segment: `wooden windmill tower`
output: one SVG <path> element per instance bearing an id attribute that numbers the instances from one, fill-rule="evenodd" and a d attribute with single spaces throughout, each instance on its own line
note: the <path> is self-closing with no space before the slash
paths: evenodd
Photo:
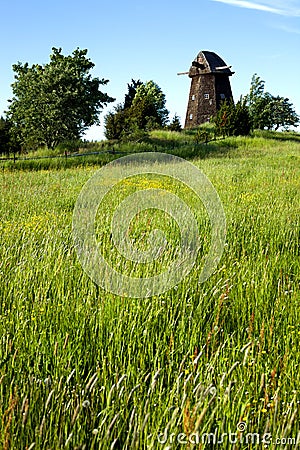
<path id="1" fill-rule="evenodd" d="M 189 72 L 182 72 L 177 74 L 180 75 L 188 74 L 191 79 L 191 84 L 185 122 L 185 128 L 191 128 L 209 121 L 211 117 L 215 115 L 220 106 L 221 102 L 225 100 L 233 101 L 232 92 L 229 77 L 235 73 L 230 70 L 231 66 L 226 65 L 222 58 L 213 52 L 207 51 L 200 51 L 192 63 Z"/>

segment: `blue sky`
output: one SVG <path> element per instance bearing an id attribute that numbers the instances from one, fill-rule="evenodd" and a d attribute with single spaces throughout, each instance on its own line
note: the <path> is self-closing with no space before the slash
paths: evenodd
<path id="1" fill-rule="evenodd" d="M 116 99 L 115 105 L 123 100 L 130 79 L 153 80 L 163 89 L 167 99 L 167 105 L 172 117 L 176 112 L 184 121 L 190 82 L 188 76 L 177 76 L 177 72 L 188 70 L 191 62 L 200 50 L 210 50 L 219 54 L 236 74 L 230 77 L 235 100 L 248 92 L 252 75 L 256 72 L 266 83 L 265 87 L 271 94 L 288 97 L 300 115 L 300 55 L 300 0 L 191 0 L 187 2 L 166 0 L 146 2 L 140 0 L 116 1 L 88 0 L 84 1 L 68 0 L 37 1 L 3 0 L 1 7 L 1 19 L 0 116 L 7 107 L 7 99 L 12 96 L 10 86 L 13 81 L 12 64 L 17 62 L 42 63 L 48 62 L 52 47 L 62 47 L 64 54 L 70 54 L 76 47 L 89 49 L 88 55 L 95 64 L 93 75 L 111 80 L 103 89 Z M 95 127 L 87 132 L 88 139 L 103 139 L 103 127 Z M 101 115 L 102 124 L 107 109 Z"/>

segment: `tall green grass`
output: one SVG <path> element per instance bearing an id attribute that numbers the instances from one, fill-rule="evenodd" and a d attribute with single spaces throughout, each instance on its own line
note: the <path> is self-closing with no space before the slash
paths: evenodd
<path id="1" fill-rule="evenodd" d="M 189 276 L 167 293 L 147 299 L 132 299 L 109 294 L 93 283 L 83 271 L 76 255 L 71 233 L 73 208 L 82 186 L 99 167 L 97 163 L 80 167 L 59 167 L 30 171 L 3 166 L 1 173 L 0 271 L 1 275 L 0 330 L 0 441 L 2 449 L 146 449 L 209 448 L 209 444 L 200 445 L 205 433 L 227 434 L 219 448 L 232 448 L 227 433 L 237 433 L 237 448 L 263 448 L 262 442 L 246 443 L 246 433 L 271 434 L 274 442 L 268 448 L 285 448 L 288 439 L 299 438 L 299 366 L 300 326 L 299 291 L 300 183 L 299 144 L 293 140 L 278 140 L 275 136 L 227 139 L 199 148 L 184 135 L 153 132 L 151 148 L 187 155 L 212 181 L 223 203 L 227 219 L 227 238 L 223 257 L 215 273 L 203 284 L 199 283 L 199 266 L 195 266 Z M 178 443 L 179 432 L 194 440 L 198 433 L 200 444 Z M 155 225 L 165 228 L 165 217 L 157 214 Z M 99 210 L 99 238 L 105 229 Z M 200 233 L 204 240 L 207 231 L 205 223 Z M 239 431 L 241 421 L 245 424 L 246 432 Z M 275 444 L 275 438 L 282 439 L 281 447 Z M 143 268 L 139 268 L 139 275 L 143 277 Z"/>

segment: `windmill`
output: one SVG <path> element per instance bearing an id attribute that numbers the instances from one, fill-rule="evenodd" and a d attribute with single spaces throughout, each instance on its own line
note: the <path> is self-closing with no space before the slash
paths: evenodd
<path id="1" fill-rule="evenodd" d="M 221 102 L 225 100 L 233 101 L 232 92 L 229 77 L 235 73 L 230 70 L 232 66 L 226 65 L 222 58 L 213 52 L 207 51 L 200 51 L 197 56 L 192 62 L 191 66 L 188 72 L 179 72 L 178 75 L 188 75 L 191 79 L 191 84 L 187 109 L 185 123 L 185 128 L 192 128 L 209 121 L 211 117 L 215 115 L 220 106 Z"/>

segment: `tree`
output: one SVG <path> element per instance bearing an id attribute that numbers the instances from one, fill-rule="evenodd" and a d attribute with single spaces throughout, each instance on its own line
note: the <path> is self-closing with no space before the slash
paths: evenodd
<path id="1" fill-rule="evenodd" d="M 181 125 L 179 116 L 175 113 L 175 114 L 172 120 L 168 126 L 167 125 L 167 129 L 171 131 L 175 131 L 179 132 L 182 131 L 182 127 Z"/>
<path id="2" fill-rule="evenodd" d="M 114 107 L 114 111 L 110 111 L 104 118 L 105 128 L 105 137 L 110 140 L 118 140 L 130 134 L 138 128 L 137 121 L 132 115 L 131 107 L 135 96 L 137 88 L 143 84 L 140 80 L 136 80 L 132 79 L 130 85 L 128 82 L 127 87 L 128 91 L 125 95 L 124 104 L 120 103 Z"/>
<path id="3" fill-rule="evenodd" d="M 296 113 L 294 109 L 293 105 L 288 98 L 278 96 L 276 97 L 272 97 L 270 104 L 271 127 L 277 130 L 282 127 L 287 130 L 290 126 L 296 126 L 299 122 L 299 117 Z"/>
<path id="4" fill-rule="evenodd" d="M 0 119 L 0 153 L 7 153 L 5 154 L 14 153 L 20 151 L 20 147 L 14 140 L 12 136 L 11 130 L 12 126 L 10 122 L 6 119 L 1 116 Z"/>
<path id="5" fill-rule="evenodd" d="M 234 110 L 234 122 L 233 135 L 238 136 L 236 135 L 246 136 L 250 134 L 251 130 L 251 121 L 250 116 L 249 109 L 247 105 L 246 99 L 241 96 L 239 101 L 236 104 Z"/>
<path id="6" fill-rule="evenodd" d="M 88 51 L 77 48 L 70 56 L 64 56 L 61 49 L 53 48 L 49 63 L 44 65 L 35 64 L 29 67 L 28 63 L 23 64 L 19 62 L 12 67 L 15 73 L 15 81 L 12 86 L 14 96 L 11 100 L 7 116 L 12 124 L 12 131 L 17 139 L 23 146 L 34 147 L 44 145 L 52 149 L 62 142 L 68 140 L 78 139 L 89 126 L 99 123 L 99 114 L 103 106 L 115 100 L 99 90 L 100 86 L 109 83 L 106 79 L 93 78 L 89 72 L 94 66 L 91 60 L 86 57 Z"/>
<path id="7" fill-rule="evenodd" d="M 250 91 L 245 99 L 248 106 L 252 129 L 266 129 L 271 130 L 273 129 L 277 130 L 281 127 L 287 129 L 291 126 L 296 126 L 299 122 L 299 117 L 296 113 L 292 104 L 290 103 L 288 98 L 277 96 L 276 97 L 265 91 L 265 82 L 256 74 L 254 74 L 251 81 Z"/>
<path id="8" fill-rule="evenodd" d="M 248 106 L 247 107 L 246 100 L 241 97 L 236 105 L 232 102 L 223 101 L 216 115 L 213 120 L 215 122 L 217 134 L 224 136 L 222 137 L 229 136 L 248 135 L 251 130 L 251 124 Z"/>
<path id="9" fill-rule="evenodd" d="M 6 120 L 1 116 L 0 119 L 0 153 L 9 153 L 10 139 L 10 125 L 8 121 Z"/>
<path id="10" fill-rule="evenodd" d="M 110 140 L 117 140 L 121 138 L 124 131 L 127 127 L 126 126 L 129 114 L 128 115 L 128 110 L 124 108 L 122 104 L 118 104 L 118 105 L 114 107 L 114 111 L 110 111 L 105 117 L 104 119 L 105 133 L 105 137 Z"/>
<path id="11" fill-rule="evenodd" d="M 130 135 L 140 135 L 139 130 L 146 132 L 156 128 L 160 128 L 165 126 L 168 120 L 168 112 L 165 106 L 166 101 L 165 96 L 160 87 L 153 81 L 143 83 L 139 80 L 132 80 L 132 84 L 128 84 L 128 92 L 125 96 L 124 104 L 120 104 L 105 116 L 105 135 L 107 139 L 121 139 L 126 138 Z"/>
<path id="12" fill-rule="evenodd" d="M 136 91 L 136 94 L 133 100 L 132 105 L 133 114 L 140 118 L 140 127 L 143 128 L 146 122 L 142 115 L 146 117 L 153 117 L 157 123 L 158 126 L 162 127 L 166 125 L 168 120 L 168 111 L 165 106 L 166 102 L 165 94 L 164 94 L 159 86 L 155 82 L 151 80 L 139 86 Z"/>
<path id="13" fill-rule="evenodd" d="M 136 94 L 137 88 L 143 84 L 140 80 L 136 80 L 132 79 L 130 85 L 128 82 L 127 86 L 128 88 L 128 92 L 129 93 L 125 94 L 125 98 L 123 108 L 126 109 L 131 107 L 132 105 L 132 103 Z"/>
<path id="14" fill-rule="evenodd" d="M 225 137 L 231 135 L 233 110 L 234 106 L 233 102 L 229 102 L 226 100 L 221 103 L 221 104 L 219 109 L 216 114 L 212 119 L 215 124 L 216 128 L 216 133 L 221 136 Z"/>
<path id="15" fill-rule="evenodd" d="M 139 97 L 134 100 L 132 105 L 130 109 L 130 119 L 137 125 L 139 129 L 144 130 L 151 131 L 149 130 L 160 128 L 162 125 L 159 113 L 153 101 L 149 97 L 145 96 L 146 97 Z"/>
<path id="16" fill-rule="evenodd" d="M 252 129 L 263 129 L 270 126 L 270 112 L 269 110 L 271 94 L 265 92 L 265 81 L 260 78 L 257 74 L 254 74 L 251 79 L 250 92 L 246 97 L 246 101 L 248 106 Z"/>

